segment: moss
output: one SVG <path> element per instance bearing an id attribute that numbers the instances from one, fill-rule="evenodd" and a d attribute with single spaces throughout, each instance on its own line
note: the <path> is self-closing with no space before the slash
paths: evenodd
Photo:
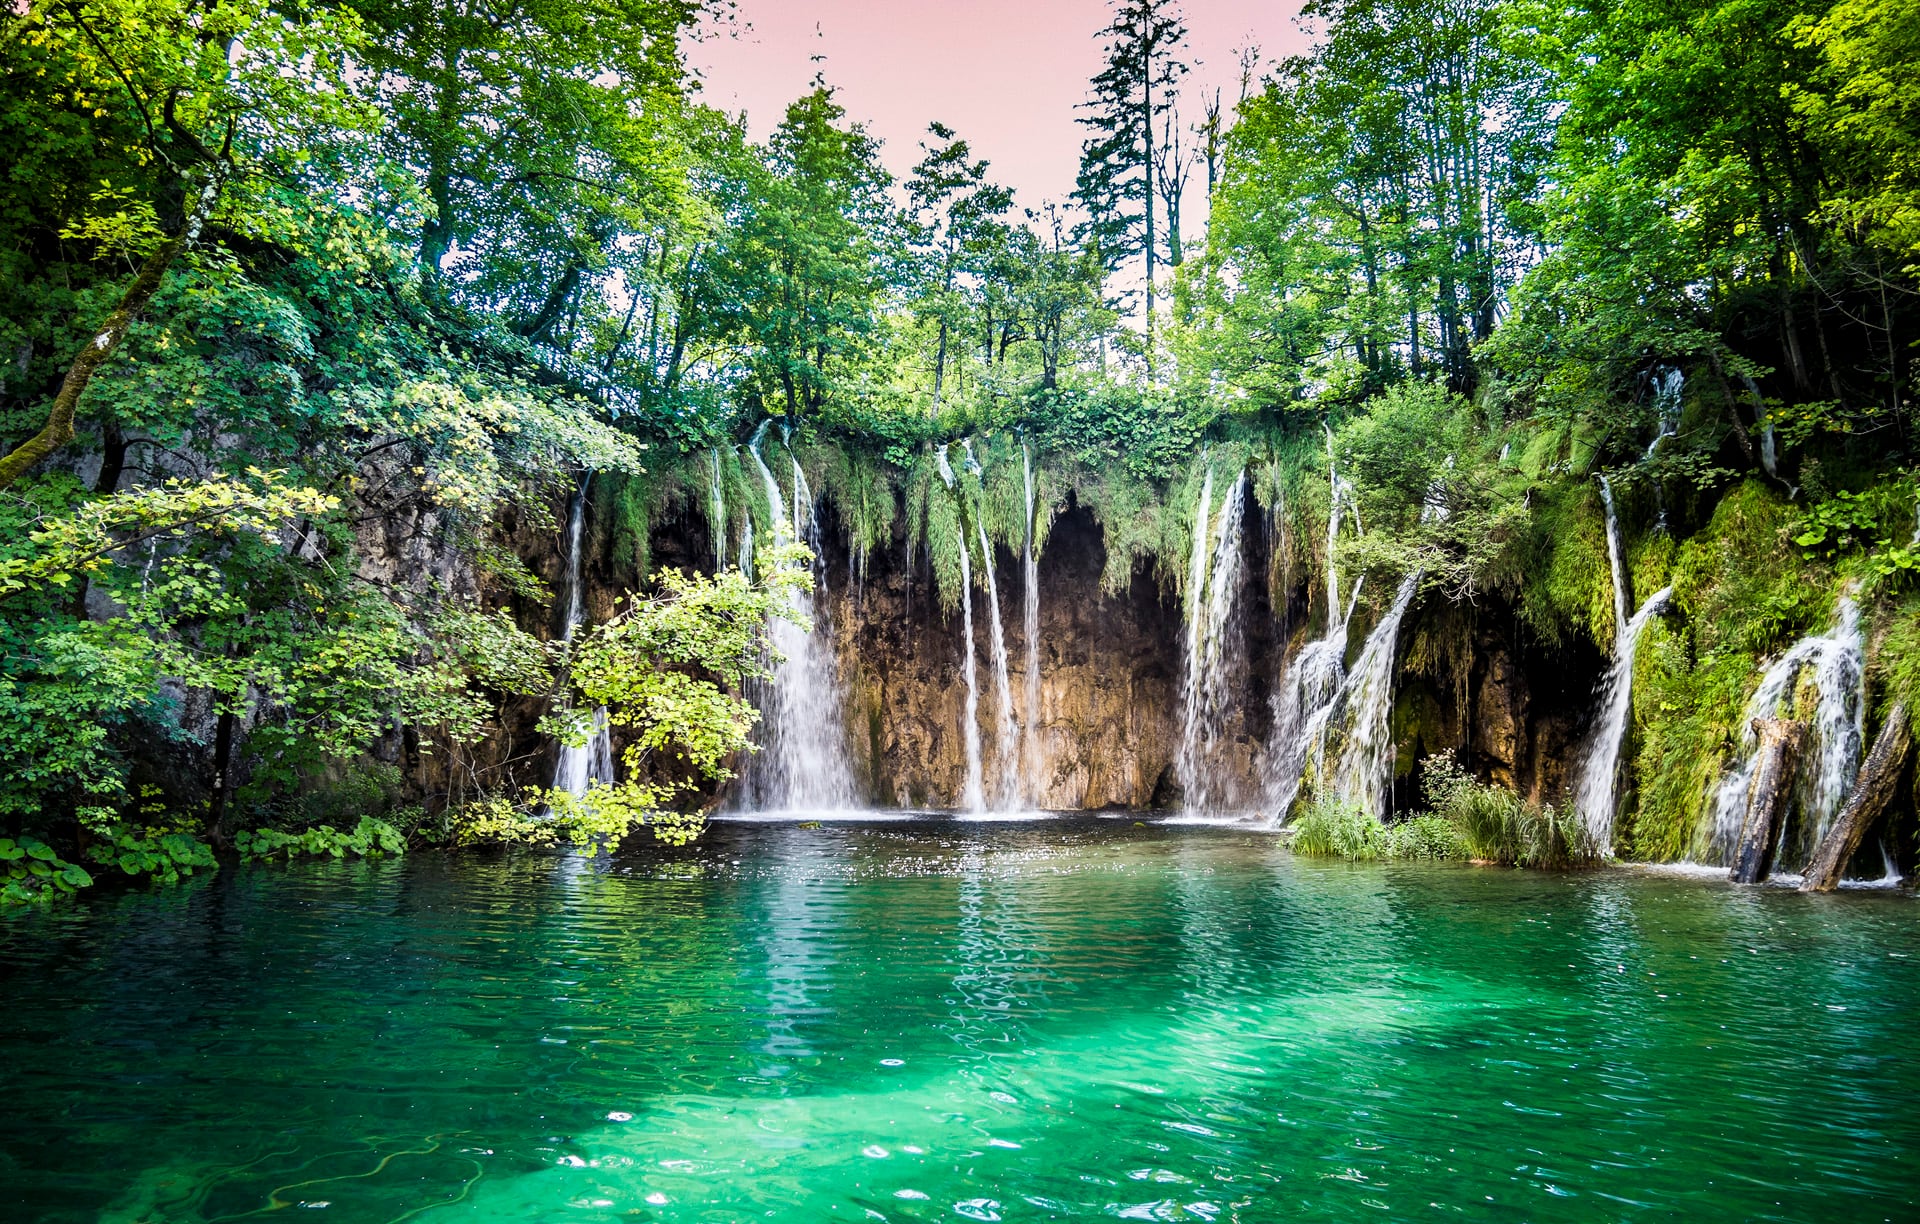
<path id="1" fill-rule="evenodd" d="M 1805 560 L 1787 536 L 1797 512 L 1768 487 L 1752 480 L 1730 489 L 1703 530 L 1677 546 L 1648 545 L 1636 555 L 1636 568 L 1652 574 L 1669 565 L 1681 622 L 1656 621 L 1648 627 L 1637 658 L 1634 709 L 1636 800 L 1623 810 L 1616 840 L 1623 855 L 1656 862 L 1701 852 L 1709 832 L 1713 791 L 1731 760 L 1747 698 L 1764 658 L 1830 621 L 1840 582 L 1831 568 Z"/>
<path id="2" fill-rule="evenodd" d="M 1604 509 L 1595 483 L 1540 486 L 1529 528 L 1514 547 L 1513 566 L 1517 576 L 1517 604 L 1520 617 L 1542 641 L 1559 645 L 1578 633 L 1585 635 L 1610 650 L 1615 631 L 1611 568 L 1606 539 Z"/>
<path id="3" fill-rule="evenodd" d="M 1896 701 L 1904 702 L 1914 731 L 1920 735 L 1920 594 L 1910 594 L 1897 602 L 1885 607 L 1874 623 L 1868 682 L 1879 695 L 1879 713 L 1883 718 Z"/>

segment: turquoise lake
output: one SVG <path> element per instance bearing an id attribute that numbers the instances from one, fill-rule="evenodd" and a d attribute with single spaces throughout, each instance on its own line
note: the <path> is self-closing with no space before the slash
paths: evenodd
<path id="1" fill-rule="evenodd" d="M 232 868 L 174 889 L 131 892 L 1 921 L 0 1219 L 161 1224 L 270 1219 L 332 1224 L 424 1221 L 1207 1220 L 1912 1220 L 1920 1212 L 1920 908 L 1894 891 L 1813 897 L 1630 869 L 1563 875 L 1451 866 L 1352 865 L 1298 858 L 1264 833 L 1086 818 L 1010 823 L 916 818 L 831 823 L 721 822 L 684 850 L 637 844 L 610 858 L 420 854 L 388 862 Z"/>

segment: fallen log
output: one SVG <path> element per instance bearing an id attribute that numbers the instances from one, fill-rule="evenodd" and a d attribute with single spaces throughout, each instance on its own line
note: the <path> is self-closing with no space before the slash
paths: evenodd
<path id="1" fill-rule="evenodd" d="M 1825 892 L 1835 890 L 1845 867 L 1859 847 L 1870 827 L 1891 801 L 1913 744 L 1904 703 L 1896 703 L 1889 713 L 1847 799 L 1808 864 L 1801 887 L 1802 892 Z"/>
<path id="2" fill-rule="evenodd" d="M 1748 795 L 1747 808 L 1729 876 L 1733 883 L 1748 884 L 1763 882 L 1771 873 L 1779 832 L 1790 804 L 1796 764 L 1808 732 L 1805 723 L 1779 719 L 1754 719 L 1753 726 L 1759 737 L 1756 766 Z"/>

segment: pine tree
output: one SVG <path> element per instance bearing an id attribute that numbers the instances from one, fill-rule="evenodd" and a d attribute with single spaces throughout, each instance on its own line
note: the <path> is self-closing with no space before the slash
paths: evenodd
<path id="1" fill-rule="evenodd" d="M 1149 367 L 1151 362 L 1158 241 L 1155 213 L 1159 182 L 1156 135 L 1172 112 L 1178 83 L 1189 67 L 1176 56 L 1188 33 L 1176 0 L 1114 0 L 1113 20 L 1099 35 L 1105 41 L 1106 66 L 1091 82 L 1091 96 L 1079 121 L 1092 131 L 1084 146 L 1075 198 L 1088 215 L 1084 238 L 1096 248 L 1109 271 L 1140 255 L 1145 257 L 1145 320 Z"/>

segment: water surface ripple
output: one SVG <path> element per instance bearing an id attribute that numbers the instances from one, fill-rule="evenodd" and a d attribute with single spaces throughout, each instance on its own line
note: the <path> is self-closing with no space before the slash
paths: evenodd
<path id="1" fill-rule="evenodd" d="M 1259 833 L 1094 819 L 990 824 L 922 820 L 718 823 L 696 847 L 637 847 L 609 861 L 545 855 L 415 857 L 391 863 L 229 870 L 210 880 L 1 921 L 0 1218 L 193 1224 L 266 1217 L 283 1208 L 322 1221 L 1278 1220 L 1443 1217 L 1525 1220 L 1913 1220 L 1920 1189 L 1920 911 L 1902 894 L 1809 897 L 1622 870 L 1567 876 L 1436 866 L 1359 866 L 1299 860 Z"/>

